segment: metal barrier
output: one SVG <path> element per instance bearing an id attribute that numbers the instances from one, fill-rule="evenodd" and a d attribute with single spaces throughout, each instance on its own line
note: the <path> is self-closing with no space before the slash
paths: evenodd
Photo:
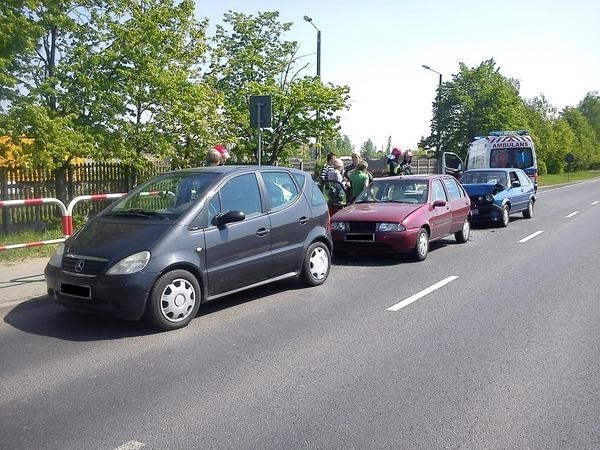
<path id="1" fill-rule="evenodd" d="M 73 234 L 73 222 L 72 215 L 75 205 L 81 201 L 100 201 L 110 199 L 114 199 L 123 197 L 127 193 L 116 193 L 114 194 L 100 194 L 79 196 L 72 199 L 67 208 L 64 214 L 63 219 L 63 234 L 67 237 Z"/>
<path id="2" fill-rule="evenodd" d="M 55 198 L 39 198 L 35 199 L 13 200 L 0 200 L 0 208 L 14 206 L 37 206 L 45 204 L 54 204 L 58 206 L 61 212 L 63 234 L 64 238 L 58 239 L 40 241 L 18 244 L 0 245 L 0 251 L 2 251 L 10 249 L 34 247 L 62 242 L 69 236 L 65 233 L 66 227 L 66 218 L 67 210 L 62 202 Z"/>

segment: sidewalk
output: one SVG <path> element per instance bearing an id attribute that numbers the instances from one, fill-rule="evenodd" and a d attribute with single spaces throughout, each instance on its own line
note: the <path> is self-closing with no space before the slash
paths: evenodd
<path id="1" fill-rule="evenodd" d="M 46 285 L 43 273 L 49 257 L 37 258 L 15 263 L 10 263 L 4 262 L 0 263 L 0 308 L 9 307 L 30 299 L 46 295 Z"/>

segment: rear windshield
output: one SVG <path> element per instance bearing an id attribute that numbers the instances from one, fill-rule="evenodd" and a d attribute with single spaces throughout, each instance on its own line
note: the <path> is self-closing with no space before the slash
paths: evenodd
<path id="1" fill-rule="evenodd" d="M 119 201 L 106 215 L 111 216 L 147 218 L 166 220 L 176 220 L 192 206 L 196 199 L 202 197 L 206 190 L 220 174 L 213 172 L 190 173 L 184 172 L 175 172 L 162 175 L 141 185 L 138 190 Z"/>
<path id="2" fill-rule="evenodd" d="M 491 150 L 490 155 L 490 167 L 495 168 L 516 168 L 525 169 L 533 166 L 533 154 L 531 148 L 496 148 Z"/>

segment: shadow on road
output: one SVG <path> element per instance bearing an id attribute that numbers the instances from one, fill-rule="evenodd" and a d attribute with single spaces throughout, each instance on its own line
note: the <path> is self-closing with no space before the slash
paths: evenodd
<path id="1" fill-rule="evenodd" d="M 132 322 L 99 315 L 86 314 L 69 311 L 53 303 L 49 296 L 41 296 L 26 301 L 13 308 L 4 318 L 4 322 L 17 329 L 27 333 L 71 341 L 83 342 L 88 341 L 109 340 L 154 334 L 156 331 L 142 322 Z"/>
<path id="2" fill-rule="evenodd" d="M 88 314 L 70 311 L 56 304 L 47 296 L 39 296 L 31 299 L 17 305 L 5 315 L 3 322 L 23 332 L 65 340 L 79 342 L 110 340 L 156 334 L 161 332 L 143 322 L 127 321 L 103 315 Z M 228 296 L 201 305 L 196 320 L 201 317 L 242 304 L 281 292 L 305 289 L 305 285 L 299 279 L 289 279 Z"/>
<path id="3" fill-rule="evenodd" d="M 411 257 L 409 253 L 403 254 L 369 253 L 360 251 L 346 254 L 336 255 L 334 250 L 333 259 L 333 264 L 341 266 L 390 266 L 404 264 L 416 263 Z M 441 248 L 448 246 L 456 245 L 458 243 L 453 239 L 443 239 L 430 243 L 429 252 L 433 252 Z"/>

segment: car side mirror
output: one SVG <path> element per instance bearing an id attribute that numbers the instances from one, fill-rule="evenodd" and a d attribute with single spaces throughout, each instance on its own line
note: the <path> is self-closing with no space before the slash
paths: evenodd
<path id="1" fill-rule="evenodd" d="M 446 201 L 438 199 L 439 200 L 435 200 L 432 205 L 434 208 L 438 207 L 442 207 L 446 206 Z"/>
<path id="2" fill-rule="evenodd" d="M 230 210 L 226 212 L 216 215 L 213 219 L 213 225 L 218 227 L 222 227 L 229 223 L 238 222 L 244 220 L 245 216 L 244 212 L 235 210 Z"/>

